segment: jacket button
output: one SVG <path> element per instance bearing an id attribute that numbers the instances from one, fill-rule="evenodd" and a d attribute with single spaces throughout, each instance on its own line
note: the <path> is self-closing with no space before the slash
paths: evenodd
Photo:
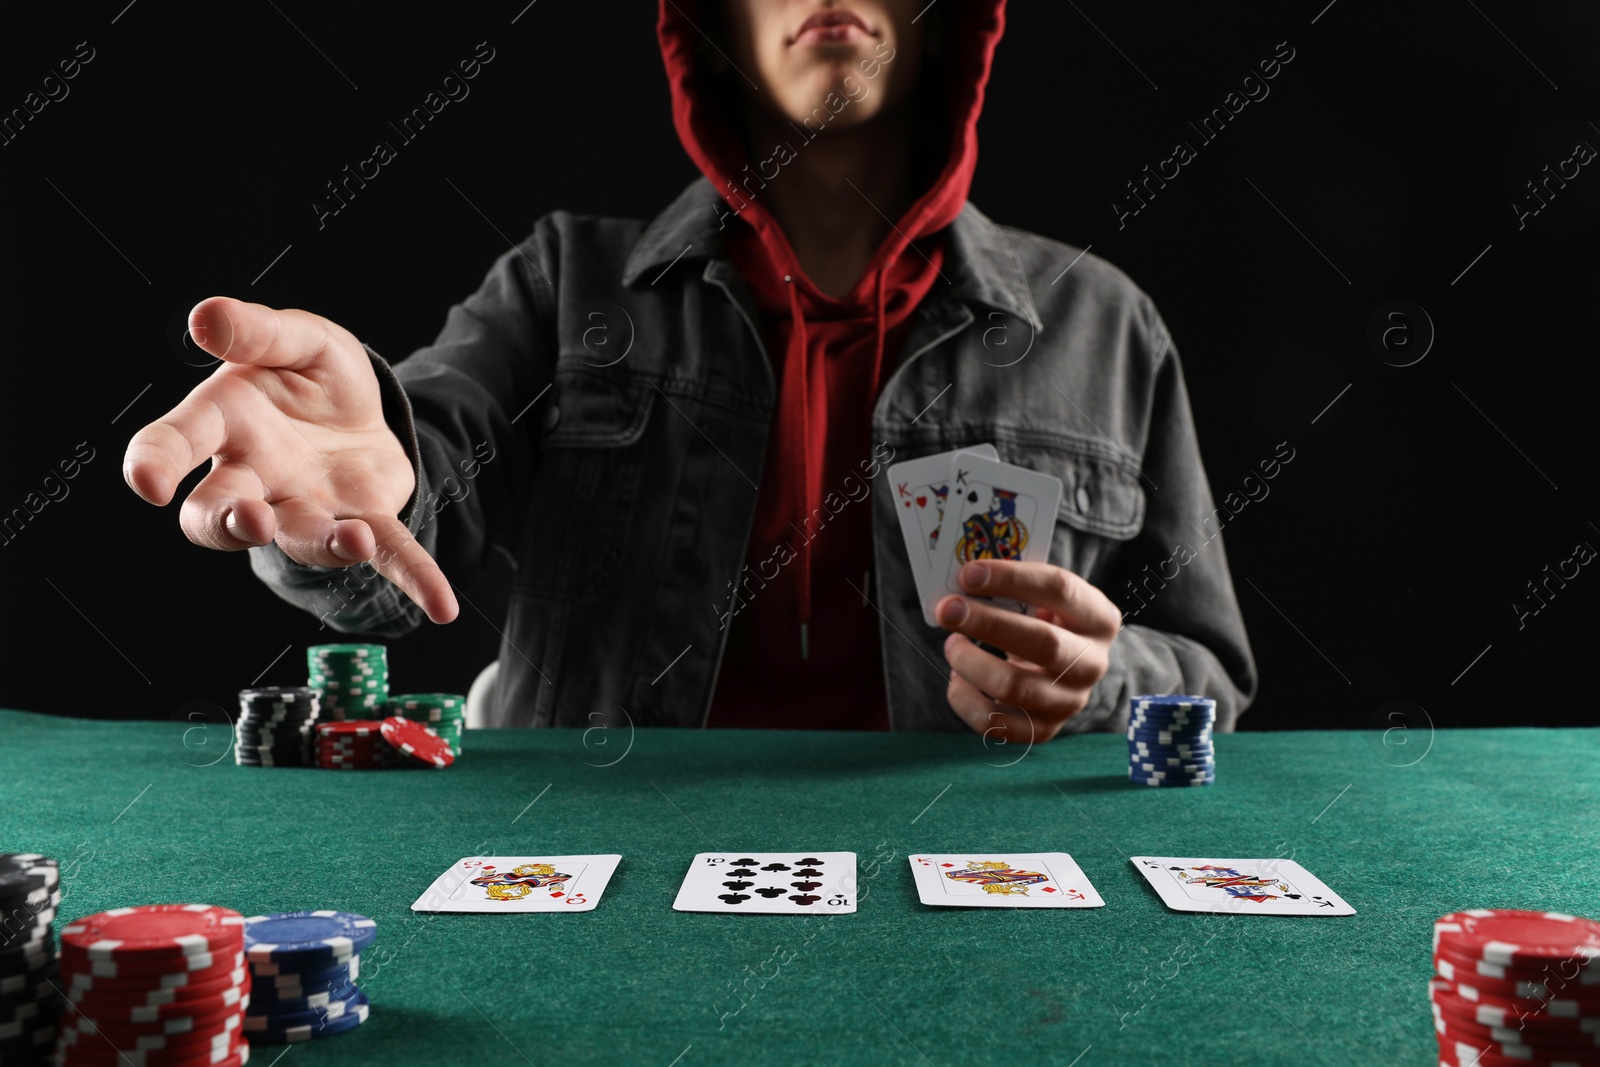
<path id="1" fill-rule="evenodd" d="M 556 404 L 551 403 L 544 412 L 541 423 L 543 431 L 548 432 L 554 429 L 558 424 L 560 420 L 560 409 Z"/>
<path id="2" fill-rule="evenodd" d="M 1090 497 L 1087 488 L 1081 485 L 1076 488 L 1074 497 L 1075 503 L 1078 511 L 1082 513 L 1088 513 L 1090 506 Z"/>

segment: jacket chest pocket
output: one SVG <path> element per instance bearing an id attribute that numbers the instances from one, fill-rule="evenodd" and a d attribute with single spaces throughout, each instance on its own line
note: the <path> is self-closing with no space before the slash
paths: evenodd
<path id="1" fill-rule="evenodd" d="M 656 394 L 648 386 L 624 376 L 559 366 L 547 397 L 528 417 L 540 419 L 538 437 L 539 461 L 533 490 L 527 505 L 522 543 L 529 546 L 520 562 L 517 587 L 541 597 L 570 601 L 600 594 L 612 580 L 626 554 L 632 519 L 637 510 L 644 448 L 641 444 Z"/>
<path id="2" fill-rule="evenodd" d="M 1050 560 L 1091 580 L 1119 543 L 1132 539 L 1143 527 L 1146 500 L 1137 468 L 1105 443 L 1058 433 L 1045 433 L 1020 429 L 996 430 L 996 445 L 1003 460 L 1060 478 L 1063 492 L 1056 512 Z"/>

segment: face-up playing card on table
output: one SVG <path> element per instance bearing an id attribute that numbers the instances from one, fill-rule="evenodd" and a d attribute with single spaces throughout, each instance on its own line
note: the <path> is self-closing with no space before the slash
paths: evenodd
<path id="1" fill-rule="evenodd" d="M 808 852 L 787 853 L 742 852 L 696 854 L 674 902 L 674 910 L 701 912 L 804 914 L 835 914 L 856 912 L 856 854 L 852 852 Z"/>
<path id="2" fill-rule="evenodd" d="M 1169 908 L 1180 911 L 1283 915 L 1352 915 L 1356 910 L 1301 865 L 1287 859 L 1229 859 L 1134 857 L 1130 858 Z"/>
<path id="3" fill-rule="evenodd" d="M 971 852 L 950 854 L 913 854 L 909 858 L 921 902 L 933 906 L 1036 908 L 1087 908 L 1104 906 L 1104 902 L 1070 855 L 1063 853 L 1005 853 Z"/>
<path id="4" fill-rule="evenodd" d="M 466 856 L 440 875 L 412 905 L 412 911 L 489 913 L 510 912 L 575 912 L 595 909 L 622 856 L 618 855 L 581 855 L 573 856 Z"/>
<path id="5" fill-rule="evenodd" d="M 993 459 L 999 455 L 992 444 L 979 444 L 967 449 L 946 452 L 898 463 L 888 469 L 890 484 L 894 486 L 897 511 L 911 569 L 913 573 L 928 624 L 937 625 L 928 608 L 932 577 L 932 569 L 957 455 L 968 454 Z"/>
<path id="6" fill-rule="evenodd" d="M 958 455 L 938 541 L 929 596 L 924 598 L 924 609 L 931 621 L 933 606 L 948 593 L 967 595 L 958 582 L 959 571 L 966 562 L 987 559 L 1039 562 L 1048 561 L 1062 489 L 1061 481 L 1053 476 L 979 456 Z M 1025 611 L 1025 605 L 1007 598 L 994 598 L 991 603 L 1009 610 Z"/>

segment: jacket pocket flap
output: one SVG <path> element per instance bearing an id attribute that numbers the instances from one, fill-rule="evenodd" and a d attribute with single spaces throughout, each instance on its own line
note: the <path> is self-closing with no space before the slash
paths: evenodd
<path id="1" fill-rule="evenodd" d="M 635 443 L 643 434 L 656 393 L 644 383 L 625 376 L 606 374 L 586 369 L 560 366 L 546 402 L 550 405 L 542 413 L 540 447 L 546 449 L 569 447 L 624 447 Z"/>
<path id="2" fill-rule="evenodd" d="M 1028 435 L 996 442 L 1003 460 L 1060 477 L 1063 487 L 1057 519 L 1076 529 L 1117 540 L 1131 539 L 1143 526 L 1145 496 L 1137 467 L 1102 442 L 1078 441 L 1064 435 L 1052 434 L 1048 437 Z"/>

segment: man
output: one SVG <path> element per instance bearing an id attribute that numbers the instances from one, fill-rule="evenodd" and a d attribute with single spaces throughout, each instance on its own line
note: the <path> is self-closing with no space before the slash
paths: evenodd
<path id="1" fill-rule="evenodd" d="M 452 587 L 469 589 L 495 549 L 518 562 L 491 721 L 499 725 L 661 724 L 963 730 L 1023 742 L 1122 724 L 1130 693 L 1179 690 L 1214 695 L 1224 730 L 1252 697 L 1256 677 L 1220 540 L 1205 540 L 1176 573 L 1154 574 L 1213 512 L 1175 351 L 1151 300 L 1109 264 L 1054 241 L 997 226 L 966 202 L 984 86 L 1003 24 L 1004 0 L 724 0 L 720 5 L 663 0 L 658 27 L 681 142 L 704 175 L 651 223 L 554 213 L 492 267 L 481 289 L 452 310 L 438 340 L 394 369 L 344 329 L 313 314 L 210 298 L 190 313 L 195 341 L 227 363 L 129 444 L 124 475 L 144 499 L 165 504 L 185 473 L 210 456 L 214 466 L 184 503 L 179 521 L 196 544 L 250 551 L 254 570 L 280 595 L 345 630 L 394 635 L 457 615 Z M 939 631 L 924 624 L 883 471 L 892 461 L 987 441 L 1007 460 L 1061 477 L 1065 490 L 1047 564 L 995 559 L 966 563 L 960 579 L 973 595 L 1015 597 L 1033 608 L 1022 616 L 958 595 L 938 603 Z M 1102 588 L 1123 597 L 1129 624 Z"/>

